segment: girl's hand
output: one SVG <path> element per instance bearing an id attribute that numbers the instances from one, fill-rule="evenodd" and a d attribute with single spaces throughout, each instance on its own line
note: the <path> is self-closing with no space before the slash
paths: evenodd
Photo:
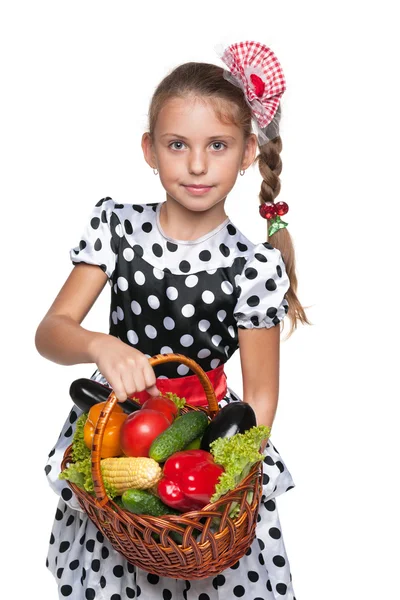
<path id="1" fill-rule="evenodd" d="M 101 373 L 106 379 L 114 391 L 119 402 L 125 401 L 127 397 L 137 392 L 145 390 L 153 396 L 158 396 L 160 393 L 155 384 L 156 380 L 154 370 L 150 364 L 148 359 L 143 353 L 138 350 L 133 348 L 112 335 L 100 333 L 91 341 L 89 352 Z"/>

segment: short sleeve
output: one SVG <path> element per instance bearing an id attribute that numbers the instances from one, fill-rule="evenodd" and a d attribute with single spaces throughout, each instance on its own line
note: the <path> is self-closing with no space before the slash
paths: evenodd
<path id="1" fill-rule="evenodd" d="M 112 218 L 119 219 L 114 213 L 115 203 L 111 198 L 107 197 L 99 201 L 92 210 L 82 234 L 78 245 L 70 250 L 70 258 L 73 264 L 85 263 L 99 266 L 108 276 L 110 282 L 115 269 L 117 252 L 115 232 L 113 236 L 111 226 Z"/>
<path id="2" fill-rule="evenodd" d="M 267 242 L 254 245 L 251 256 L 247 260 L 241 273 L 236 276 L 237 291 L 238 295 L 233 314 L 239 328 L 245 329 L 262 328 L 270 328 L 280 323 L 288 312 L 289 305 L 287 300 L 284 296 L 290 287 L 290 283 L 280 251 Z"/>

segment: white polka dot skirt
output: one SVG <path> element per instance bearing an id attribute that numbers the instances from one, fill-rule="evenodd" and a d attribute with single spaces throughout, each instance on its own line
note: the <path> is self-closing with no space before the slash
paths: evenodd
<path id="1" fill-rule="evenodd" d="M 295 484 L 282 458 L 270 439 L 264 452 L 263 493 L 259 512 L 255 539 L 246 554 L 236 564 L 217 575 L 205 579 L 192 581 L 159 577 L 149 573 L 131 564 L 115 549 L 81 509 L 75 496 L 66 482 L 58 479 L 59 465 L 66 448 L 71 442 L 75 422 L 80 413 L 74 406 L 67 420 L 45 468 L 49 483 L 56 493 L 60 496 L 50 537 L 46 566 L 54 575 L 60 599 L 81 600 L 126 600 L 140 597 L 144 600 L 230 600 L 243 597 L 247 600 L 295 600 L 289 561 L 285 548 L 276 500 L 277 496 L 293 488 Z M 227 396 L 218 403 L 221 408 L 227 403 L 241 400 L 228 386 Z"/>

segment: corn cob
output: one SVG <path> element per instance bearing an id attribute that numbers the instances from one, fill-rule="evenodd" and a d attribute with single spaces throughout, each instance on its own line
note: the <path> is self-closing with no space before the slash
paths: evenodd
<path id="1" fill-rule="evenodd" d="M 148 489 L 155 485 L 162 477 L 162 470 L 159 464 L 155 460 L 145 457 L 109 457 L 101 460 L 101 466 L 103 478 L 115 491 L 119 496 L 125 491 L 132 488 L 139 489 Z"/>

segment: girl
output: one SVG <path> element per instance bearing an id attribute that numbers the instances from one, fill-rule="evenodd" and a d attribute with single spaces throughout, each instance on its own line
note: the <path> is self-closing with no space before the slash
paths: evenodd
<path id="1" fill-rule="evenodd" d="M 161 390 L 178 391 L 194 379 L 187 366 L 176 362 L 156 366 L 157 376 L 147 360 L 154 354 L 176 352 L 193 358 L 209 374 L 221 406 L 242 400 L 227 384 L 223 366 L 240 346 L 244 400 L 254 408 L 258 424 L 272 426 L 278 402 L 280 324 L 287 314 L 292 322 L 290 336 L 298 321 L 309 323 L 296 294 L 297 282 L 291 238 L 280 216 L 288 209 L 284 202 L 278 215 L 273 203 L 280 190 L 281 152 L 279 99 L 286 87 L 280 65 L 270 48 L 252 41 L 229 46 L 221 57 L 230 70 L 206 63 L 186 63 L 173 70 L 157 87 L 149 109 L 149 129 L 141 138 L 145 160 L 159 177 L 166 193 L 166 201 L 123 205 L 106 196 L 95 204 L 79 244 L 69 252 L 75 266 L 36 332 L 36 347 L 43 356 L 60 364 L 94 363 L 98 366 L 91 378 L 113 388 L 120 403 L 133 394 L 143 400 Z M 130 564 L 112 546 L 81 509 L 67 482 L 58 479 L 61 461 L 74 432 L 79 409 L 73 407 L 44 468 L 50 484 L 60 497 L 53 525 L 46 564 L 57 580 L 59 598 L 117 600 L 140 597 L 157 599 L 213 600 L 237 597 L 265 599 L 295 599 L 275 498 L 295 486 L 290 474 L 272 439 L 263 447 L 264 461 L 263 492 L 257 526 L 257 537 L 243 558 L 220 574 L 201 580 L 186 581 L 155 576 Z M 259 163 L 262 179 L 260 215 L 270 219 L 269 241 L 254 243 L 247 239 L 225 213 L 225 201 L 235 182 L 255 161 Z M 88 331 L 80 325 L 107 282 L 111 285 L 110 334 Z M 204 403 L 204 399 L 193 394 L 190 403 Z M 251 131 L 254 118 L 258 136 Z"/>

